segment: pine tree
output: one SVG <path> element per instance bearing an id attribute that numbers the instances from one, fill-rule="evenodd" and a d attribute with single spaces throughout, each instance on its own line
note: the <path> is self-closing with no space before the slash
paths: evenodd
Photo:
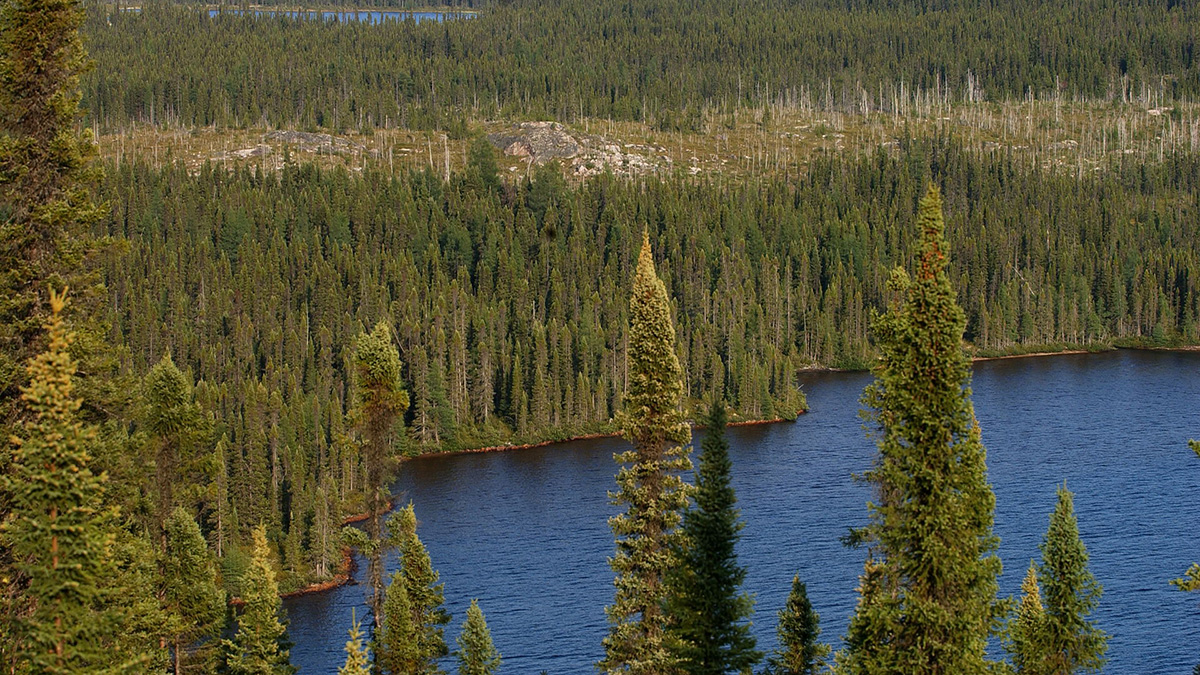
<path id="1" fill-rule="evenodd" d="M 493 675 L 501 663 L 501 658 L 492 641 L 491 635 L 477 600 L 473 599 L 467 613 L 467 617 L 457 641 L 459 648 L 456 653 L 459 663 L 459 675 Z"/>
<path id="2" fill-rule="evenodd" d="M 1088 568 L 1088 554 L 1079 534 L 1077 521 L 1073 507 L 1073 494 L 1063 485 L 1057 491 L 1058 500 L 1042 545 L 1042 561 L 1039 571 L 1044 591 L 1046 648 L 1048 665 L 1046 672 L 1052 675 L 1070 675 L 1083 671 L 1097 671 L 1104 666 L 1108 636 L 1087 618 L 1098 604 L 1102 589 Z"/>
<path id="3" fill-rule="evenodd" d="M 1006 648 L 1013 657 L 1013 665 L 1018 675 L 1045 675 L 1049 673 L 1047 660 L 1046 621 L 1046 613 L 1042 603 L 1035 562 L 1031 560 L 1027 574 L 1022 583 L 1022 597 L 1017 609 L 1017 613 L 1010 625 Z"/>
<path id="4" fill-rule="evenodd" d="M 820 635 L 819 616 L 813 609 L 807 595 L 806 586 L 796 574 L 784 609 L 779 612 L 778 632 L 780 647 L 768 661 L 767 674 L 772 675 L 816 675 L 824 665 L 831 647 L 818 641 Z"/>
<path id="5" fill-rule="evenodd" d="M 670 575 L 671 591 L 667 606 L 676 623 L 672 629 L 674 648 L 684 672 L 699 675 L 720 675 L 747 671 L 761 659 L 748 623 L 753 607 L 751 596 L 738 592 L 747 572 L 737 562 L 735 547 L 741 529 L 734 491 L 730 484 L 731 464 L 725 430 L 727 415 L 723 401 L 715 401 L 704 422 L 707 428 L 696 476 L 695 505 L 684 513 L 681 530 L 685 544 L 676 552 L 680 563 Z"/>
<path id="6" fill-rule="evenodd" d="M 384 672 L 393 675 L 417 675 L 428 671 L 429 662 L 421 648 L 421 631 L 415 617 L 402 572 L 397 570 L 393 575 L 386 592 L 383 610 L 384 614 L 383 624 L 378 632 L 375 648 L 378 664 Z"/>
<path id="7" fill-rule="evenodd" d="M 338 675 L 371 675 L 369 653 L 363 641 L 363 635 L 359 624 L 352 610 L 352 624 L 349 630 L 349 639 L 345 645 L 346 659 L 344 664 L 338 671 Z"/>
<path id="8" fill-rule="evenodd" d="M 428 552 L 416 533 L 417 523 L 412 502 L 391 517 L 388 524 L 393 544 L 398 548 L 401 565 L 399 573 L 411 614 L 412 624 L 416 631 L 416 652 L 419 662 L 417 669 L 409 672 L 430 674 L 439 673 L 436 661 L 449 653 L 444 637 L 444 627 L 450 620 L 450 616 L 443 607 L 444 599 L 443 584 L 439 583 L 439 574 L 434 570 Z"/>
<path id="9" fill-rule="evenodd" d="M 669 650 L 666 632 L 670 620 L 662 609 L 667 592 L 665 573 L 677 564 L 678 528 L 688 497 L 687 486 L 677 473 L 692 468 L 683 445 L 690 441 L 690 430 L 679 407 L 683 390 L 681 369 L 675 350 L 675 331 L 665 286 L 656 275 L 647 232 L 640 253 L 631 296 L 628 357 L 629 385 L 618 422 L 625 437 L 635 448 L 614 457 L 621 466 L 617 475 L 618 492 L 609 495 L 615 505 L 628 507 L 609 521 L 616 539 L 616 553 L 609 563 L 616 574 L 614 603 L 606 609 L 611 629 L 604 641 L 606 655 L 597 666 L 608 673 L 659 674 L 675 667 L 675 658 Z"/>
<path id="10" fill-rule="evenodd" d="M 19 592 L 15 605 L 3 613 L 3 656 L 16 672 L 49 673 L 101 672 L 111 659 L 108 649 L 116 636 L 120 617 L 109 608 L 106 586 L 117 570 L 113 558 L 115 512 L 102 506 L 104 475 L 93 475 L 91 450 L 96 442 L 96 429 L 77 420 L 80 403 L 72 391 L 76 364 L 68 351 L 73 337 L 62 319 L 66 295 L 50 292 L 50 316 L 45 328 L 50 340 L 47 351 L 32 360 L 28 367 L 29 385 L 23 389 L 22 401 L 29 417 L 12 441 L 10 473 L 0 478 L 11 501 L 11 511 L 0 526 L 0 542 L 12 554 Z"/>
<path id="11" fill-rule="evenodd" d="M 156 475 L 155 486 L 158 497 L 155 514 L 155 529 L 165 538 L 165 522 L 176 505 L 175 484 L 196 485 L 201 481 L 181 480 L 184 476 L 192 478 L 200 463 L 194 447 L 209 432 L 201 408 L 194 402 L 191 381 L 177 368 L 168 352 L 148 373 L 142 386 L 146 404 L 146 429 L 154 438 Z"/>
<path id="12" fill-rule="evenodd" d="M 244 609 L 238 620 L 238 629 L 232 641 L 223 640 L 226 656 L 226 666 L 231 675 L 289 675 L 295 672 L 289 661 L 289 656 L 286 646 L 286 627 L 281 617 L 282 611 L 276 578 L 264 526 L 260 525 L 253 530 L 252 560 L 241 581 Z"/>
<path id="13" fill-rule="evenodd" d="M 400 417 L 408 409 L 409 399 L 402 386 L 400 358 L 387 324 L 380 321 L 370 333 L 359 335 L 356 342 L 355 364 L 358 381 L 358 407 L 355 414 L 364 439 L 369 518 L 366 523 L 366 532 L 369 540 L 375 544 L 368 552 L 368 579 L 370 587 L 370 604 L 376 629 L 382 621 L 383 590 L 382 539 L 382 522 L 387 493 L 388 464 L 395 439 L 395 428 Z"/>
<path id="14" fill-rule="evenodd" d="M 901 672 L 911 675 L 979 675 L 991 667 L 986 654 L 987 639 L 997 628 L 1000 610 L 996 595 L 1000 562 L 995 553 L 999 540 L 992 534 L 994 495 L 987 481 L 984 449 L 970 399 L 969 364 L 961 346 L 965 320 L 950 283 L 940 193 L 932 185 L 919 206 L 918 220 L 921 242 L 915 279 L 896 269 L 888 286 L 897 294 L 888 312 L 877 319 L 874 326 L 880 353 L 875 382 L 864 391 L 867 419 L 876 425 L 879 456 L 865 478 L 876 488 L 868 525 L 858 536 L 870 547 L 860 587 L 860 600 L 847 632 L 848 649 L 840 660 L 845 671 L 857 675 Z"/>
<path id="15" fill-rule="evenodd" d="M 204 662 L 204 655 L 193 655 L 191 647 L 198 641 L 216 636 L 224 622 L 225 593 L 217 584 L 215 565 L 199 527 L 187 511 L 177 507 L 166 522 L 166 551 L 160 557 L 161 578 L 163 586 L 162 595 L 172 635 L 173 668 L 175 675 L 180 675 L 191 661 Z"/>
<path id="16" fill-rule="evenodd" d="M 76 135 L 79 112 L 78 80 L 88 61 L 78 32 L 85 14 L 77 0 L 17 0 L 0 5 L 0 211 L 5 214 L 0 224 L 0 426 L 9 431 L 19 407 L 20 390 L 27 381 L 24 364 L 45 347 L 48 336 L 42 329 L 49 313 L 43 292 L 48 284 L 58 288 L 68 284 L 87 297 L 83 261 L 90 250 L 89 227 L 103 212 L 92 202 L 87 188 L 96 179 L 92 166 L 96 152 L 88 134 Z M 77 344 L 74 350 L 90 352 L 90 346 Z M 95 336 L 85 323 L 84 337 Z"/>
<path id="17" fill-rule="evenodd" d="M 1200 564 L 1194 563 L 1185 573 L 1184 577 L 1170 581 L 1173 585 L 1186 592 L 1196 591 L 1200 590 Z M 1189 443 L 1190 448 L 1200 457 L 1200 442 L 1192 440 Z M 1194 667 L 1194 675 L 1200 675 L 1200 663 Z"/>

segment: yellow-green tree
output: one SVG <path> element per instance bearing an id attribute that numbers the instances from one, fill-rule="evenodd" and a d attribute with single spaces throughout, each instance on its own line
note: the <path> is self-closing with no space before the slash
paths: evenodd
<path id="1" fill-rule="evenodd" d="M 941 196 L 932 185 L 920 202 L 917 220 L 921 245 L 912 279 L 901 268 L 893 272 L 890 286 L 896 297 L 886 313 L 873 324 L 880 355 L 873 382 L 863 394 L 868 422 L 874 425 L 879 455 L 865 477 L 875 487 L 868 525 L 857 534 L 870 550 L 860 585 L 860 599 L 847 633 L 847 649 L 839 661 L 845 672 L 860 675 L 903 673 L 910 675 L 981 675 L 994 667 L 986 655 L 987 640 L 997 628 L 1002 611 L 996 597 L 1000 561 L 995 552 L 999 541 L 992 532 L 995 497 L 987 480 L 984 449 L 970 398 L 970 365 L 961 345 L 966 321 L 947 274 L 948 245 L 945 239 Z"/>
<path id="2" fill-rule="evenodd" d="M 685 446 L 690 440 L 690 431 L 680 406 L 683 387 L 680 365 L 675 350 L 676 336 L 666 289 L 656 274 L 647 233 L 640 252 L 630 303 L 630 322 L 627 354 L 629 379 L 619 423 L 624 437 L 633 444 L 633 449 L 614 456 L 620 466 L 616 479 L 619 491 L 609 494 L 614 504 L 626 509 L 609 520 L 616 539 L 616 552 L 609 562 L 615 573 L 616 600 L 606 610 L 611 629 L 604 640 L 605 654 L 598 667 L 609 673 L 660 674 L 674 668 L 677 658 L 668 647 L 666 632 L 671 620 L 662 609 L 667 594 L 666 573 L 677 564 L 678 528 L 690 492 L 678 473 L 692 468 Z"/>

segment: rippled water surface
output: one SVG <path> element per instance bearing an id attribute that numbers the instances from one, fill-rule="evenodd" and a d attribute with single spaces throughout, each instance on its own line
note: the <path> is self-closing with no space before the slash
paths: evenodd
<path id="1" fill-rule="evenodd" d="M 1080 530 L 1104 593 L 1095 619 L 1111 636 L 1107 673 L 1189 673 L 1200 657 L 1200 596 L 1178 592 L 1167 584 L 1200 557 L 1200 461 L 1186 447 L 1188 437 L 1200 437 L 1200 353 L 1120 352 L 987 362 L 975 366 L 974 398 L 997 500 L 996 525 L 1005 571 L 1000 581 L 1002 595 L 1014 595 L 1047 526 L 1056 484 L 1065 480 L 1075 494 Z M 612 600 L 612 574 L 605 561 L 613 549 L 606 492 L 614 487 L 612 454 L 623 447 L 618 440 L 597 440 L 505 453 L 425 458 L 409 462 L 393 491 L 415 501 L 421 535 L 445 584 L 447 606 L 455 617 L 446 634 L 452 646 L 471 598 L 479 598 L 508 675 L 590 673 L 603 652 L 604 606 Z M 863 554 L 838 543 L 848 526 L 865 522 L 867 491 L 850 476 L 867 468 L 875 452 L 857 417 L 859 394 L 871 378 L 865 374 L 813 374 L 803 380 L 812 411 L 795 423 L 731 429 L 733 478 L 746 525 L 738 552 L 748 571 L 746 588 L 757 596 L 755 631 L 761 648 L 775 648 L 775 615 L 784 604 L 792 575 L 799 572 L 822 619 L 823 637 L 838 647 L 856 599 L 855 588 Z M 327 593 L 288 600 L 293 661 L 305 673 L 334 673 L 341 664 L 352 607 L 365 616 L 364 587 L 348 586 Z"/>

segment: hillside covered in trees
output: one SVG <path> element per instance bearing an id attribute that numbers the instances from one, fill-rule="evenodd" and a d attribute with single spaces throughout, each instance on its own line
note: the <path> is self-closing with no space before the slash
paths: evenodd
<path id="1" fill-rule="evenodd" d="M 1087 0 L 1070 4 L 1000 0 L 994 2 L 835 0 L 725 2 L 670 0 L 616 2 L 518 0 L 490 5 L 473 19 L 375 24 L 224 14 L 213 17 L 192 7 L 149 2 L 137 13 L 92 6 L 84 32 L 97 66 L 83 80 L 84 106 L 95 121 L 108 128 L 135 122 L 233 126 L 257 124 L 348 129 L 397 126 L 465 131 L 464 119 L 548 118 L 566 122 L 586 117 L 644 121 L 664 129 L 696 129 L 704 112 L 807 99 L 830 108 L 891 109 L 916 88 L 955 98 L 999 100 L 1048 95 L 1123 100 L 1148 93 L 1171 100 L 1200 93 L 1200 58 L 1195 40 L 1200 8 L 1190 2 Z"/>

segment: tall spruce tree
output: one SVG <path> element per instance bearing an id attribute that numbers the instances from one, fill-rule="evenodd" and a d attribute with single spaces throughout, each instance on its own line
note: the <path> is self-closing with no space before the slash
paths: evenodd
<path id="1" fill-rule="evenodd" d="M 683 515 L 681 548 L 677 553 L 679 564 L 669 575 L 671 594 L 668 599 L 668 611 L 674 618 L 672 648 L 679 660 L 681 671 L 697 675 L 721 675 L 745 672 L 762 659 L 747 621 L 753 612 L 753 599 L 739 590 L 747 572 L 738 564 L 735 547 L 742 526 L 730 478 L 731 464 L 725 431 L 727 416 L 724 401 L 714 401 L 704 421 L 707 431 L 701 445 L 693 505 Z"/>
<path id="2" fill-rule="evenodd" d="M 863 415 L 875 426 L 879 455 L 865 477 L 874 487 L 874 500 L 869 505 L 870 522 L 858 535 L 870 547 L 860 586 L 860 599 L 847 633 L 847 650 L 839 659 L 845 672 L 860 675 L 901 672 L 910 675 L 978 675 L 993 667 L 986 654 L 987 639 L 998 627 L 1001 607 L 996 598 L 1000 562 L 995 553 L 999 540 L 992 534 L 994 495 L 987 480 L 984 449 L 970 399 L 968 359 L 961 348 L 965 319 L 947 274 L 948 246 L 945 240 L 941 197 L 932 185 L 919 204 L 917 223 L 921 242 L 914 279 L 897 268 L 888 283 L 896 297 L 886 313 L 873 323 L 880 353 L 875 382 L 867 387 L 862 400 L 870 410 Z"/>
<path id="3" fill-rule="evenodd" d="M 670 619 L 663 609 L 667 593 L 666 572 L 675 566 L 679 537 L 678 526 L 690 492 L 678 473 L 692 468 L 684 445 L 690 441 L 690 431 L 680 407 L 683 388 L 680 365 L 675 350 L 676 336 L 665 286 L 656 274 L 647 232 L 638 259 L 631 300 L 628 346 L 628 389 L 618 421 L 624 437 L 632 443 L 633 449 L 614 456 L 620 466 L 616 479 L 619 491 L 609 494 L 613 504 L 627 508 L 609 521 L 616 539 L 616 553 L 609 563 L 616 574 L 614 603 L 606 609 L 611 630 L 604 640 L 605 656 L 597 666 L 608 673 L 659 674 L 674 669 L 676 658 L 668 648 L 667 631 Z"/>
<path id="4" fill-rule="evenodd" d="M 343 665 L 338 671 L 338 675 L 371 675 L 369 651 L 364 643 L 363 636 L 360 623 L 352 610 L 352 622 L 349 631 L 349 639 L 345 645 L 346 659 Z"/>
<path id="5" fill-rule="evenodd" d="M 416 648 L 419 661 L 418 670 L 411 672 L 432 674 L 441 672 L 437 666 L 437 659 L 448 655 L 449 651 L 444 636 L 444 628 L 451 618 L 444 608 L 443 584 L 439 580 L 439 574 L 434 570 L 427 550 L 417 535 L 417 521 L 413 504 L 411 502 L 390 518 L 388 524 L 393 543 L 398 548 L 401 566 L 399 573 L 410 609 L 412 622 L 416 632 Z"/>
<path id="6" fill-rule="evenodd" d="M 289 675 L 297 670 L 290 664 L 285 626 L 272 558 L 264 526 L 260 525 L 253 530 L 252 560 L 241 581 L 243 611 L 238 620 L 238 628 L 233 640 L 224 640 L 226 669 L 233 675 Z"/>
<path id="7" fill-rule="evenodd" d="M 1087 618 L 1098 604 L 1102 589 L 1088 568 L 1088 554 L 1079 534 L 1073 503 L 1073 495 L 1063 484 L 1057 491 L 1057 502 L 1042 546 L 1042 561 L 1039 571 L 1044 593 L 1047 673 L 1051 675 L 1071 675 L 1078 672 L 1099 670 L 1104 666 L 1108 636 Z"/>
<path id="8" fill-rule="evenodd" d="M 459 675 L 493 675 L 501 663 L 501 657 L 494 644 L 483 614 L 477 600 L 473 599 L 467 611 L 467 618 L 456 641 L 459 647 L 456 653 L 459 665 Z"/>
<path id="9" fill-rule="evenodd" d="M 383 623 L 378 631 L 374 647 L 378 668 L 390 675 L 415 675 L 425 672 L 430 664 L 421 647 L 421 626 L 417 623 L 402 572 L 398 569 L 393 575 L 385 594 Z"/>
<path id="10" fill-rule="evenodd" d="M 68 351 L 73 337 L 62 317 L 66 295 L 49 292 L 50 315 L 45 327 L 49 340 L 48 349 L 28 364 L 29 384 L 23 390 L 21 399 L 28 417 L 12 440 L 10 472 L 0 479 L 11 500 L 11 511 L 0 524 L 0 541 L 13 556 L 16 593 L 8 598 L 0 634 L 6 669 L 23 673 L 66 673 L 105 672 L 112 664 L 111 649 L 122 618 L 109 608 L 108 581 L 118 571 L 114 562 L 115 512 L 103 506 L 103 476 L 91 472 L 96 430 L 76 419 L 80 404 L 72 388 L 77 365 Z"/>
<path id="11" fill-rule="evenodd" d="M 819 615 L 815 612 L 807 595 L 806 585 L 795 575 L 784 609 L 779 612 L 777 630 L 780 647 L 768 660 L 766 674 L 771 675 L 816 675 L 825 665 L 825 660 L 830 651 L 829 645 L 820 643 Z"/>
<path id="12" fill-rule="evenodd" d="M 162 596 L 170 627 L 174 674 L 180 675 L 194 665 L 196 669 L 204 670 L 210 657 L 206 650 L 198 653 L 194 648 L 196 643 L 216 636 L 225 622 L 225 592 L 217 584 L 216 566 L 198 525 L 187 511 L 177 507 L 165 523 L 166 549 L 160 557 Z"/>
<path id="13" fill-rule="evenodd" d="M 365 527 L 368 538 L 374 545 L 367 550 L 368 560 L 369 601 L 376 630 L 382 621 L 383 603 L 382 524 L 388 493 L 386 484 L 398 420 L 409 407 L 409 398 L 402 385 L 400 359 L 387 324 L 379 322 L 371 332 L 359 335 L 356 342 L 355 363 L 358 392 L 355 417 L 363 438 L 364 460 L 367 472 L 368 516 Z"/>
<path id="14" fill-rule="evenodd" d="M 1042 603 L 1035 561 L 1031 560 L 1029 568 L 1021 586 L 1022 596 L 1015 616 L 1010 622 L 1006 644 L 1006 648 L 1012 657 L 1014 669 L 1018 675 L 1048 675 L 1046 611 Z"/>
<path id="15" fill-rule="evenodd" d="M 154 487 L 156 496 L 154 530 L 162 535 L 163 547 L 166 543 L 165 523 L 176 505 L 175 486 L 179 482 L 193 487 L 204 483 L 195 475 L 205 464 L 196 450 L 199 442 L 208 434 L 209 426 L 198 404 L 194 401 L 192 383 L 177 367 L 168 352 L 147 374 L 143 383 L 143 393 L 146 405 L 145 420 L 155 458 L 155 476 Z"/>

